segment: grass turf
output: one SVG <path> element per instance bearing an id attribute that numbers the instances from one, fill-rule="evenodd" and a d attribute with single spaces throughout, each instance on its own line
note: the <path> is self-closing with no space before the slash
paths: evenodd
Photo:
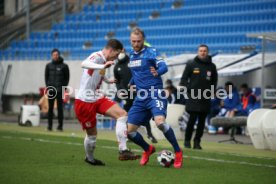
<path id="1" fill-rule="evenodd" d="M 83 133 L 78 132 L 72 137 L 70 132 L 56 133 L 50 133 L 46 132 L 40 128 L 32 128 L 18 127 L 15 125 L 6 125 L 0 124 L 0 183 L 60 183 L 136 183 L 203 183 L 276 183 L 276 164 L 275 151 L 263 151 L 257 150 L 257 154 L 247 153 L 253 151 L 252 146 L 239 145 L 221 144 L 224 151 L 215 151 L 221 149 L 214 143 L 205 143 L 204 151 L 184 150 L 184 163 L 183 168 L 179 169 L 169 168 L 163 168 L 156 163 L 156 155 L 152 156 L 150 162 L 144 167 L 139 166 L 139 161 L 120 161 L 117 159 L 118 155 L 117 144 L 114 140 L 114 132 L 100 132 L 95 153 L 96 158 L 101 159 L 106 162 L 106 167 L 96 167 L 88 165 L 84 162 Z M 156 145 L 158 151 L 165 149 L 170 149 L 170 147 L 166 142 L 162 142 Z M 130 143 L 130 148 L 140 150 L 138 147 Z M 235 153 L 234 146 L 238 146 Z"/>

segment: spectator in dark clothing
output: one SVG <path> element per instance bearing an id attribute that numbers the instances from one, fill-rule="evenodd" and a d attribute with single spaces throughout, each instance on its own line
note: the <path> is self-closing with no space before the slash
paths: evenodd
<path id="1" fill-rule="evenodd" d="M 63 62 L 63 58 L 60 55 L 60 53 L 58 49 L 53 49 L 51 53 L 52 61 L 46 65 L 45 72 L 45 81 L 47 89 L 48 101 L 49 105 L 48 116 L 48 131 L 52 131 L 53 117 L 53 112 L 54 102 L 56 98 L 57 100 L 58 114 L 58 123 L 57 130 L 59 131 L 63 131 L 63 91 L 68 84 L 69 82 L 69 70 L 68 65 Z"/>
<path id="2" fill-rule="evenodd" d="M 118 61 L 114 67 L 114 76 L 116 80 L 116 86 L 117 90 L 122 90 L 130 92 L 129 91 L 129 83 L 132 76 L 131 71 L 128 67 L 129 60 L 129 56 L 124 52 L 122 52 L 118 57 Z M 135 98 L 136 94 L 133 94 L 133 97 L 132 97 L 129 92 L 128 94 L 124 94 L 125 95 L 128 95 L 128 98 L 123 98 L 125 99 L 125 103 L 123 108 L 128 112 L 130 109 L 132 105 Z M 153 135 L 151 131 L 150 123 L 145 123 L 147 131 L 148 137 L 152 142 L 153 143 L 157 143 L 157 141 L 155 137 Z M 122 101 L 120 97 L 116 92 L 115 102 L 116 101 L 120 103 Z M 122 93 L 119 95 L 124 95 Z"/>
<path id="3" fill-rule="evenodd" d="M 124 53 L 123 53 L 119 55 L 118 60 L 118 61 L 114 67 L 114 76 L 116 80 L 116 86 L 117 90 L 128 90 L 129 86 L 128 85 L 130 80 L 132 76 L 130 69 L 128 68 L 129 56 Z M 132 105 L 134 99 L 128 98 L 126 100 L 125 98 L 125 103 L 123 108 L 128 112 Z M 121 100 L 119 96 L 117 94 L 114 101 L 121 102 Z"/>
<path id="4" fill-rule="evenodd" d="M 210 110 L 211 106 L 211 98 L 210 100 L 211 94 L 209 93 L 205 93 L 205 90 L 211 90 L 211 88 L 216 89 L 217 81 L 217 72 L 215 64 L 212 63 L 212 58 L 208 54 L 209 49 L 207 45 L 200 45 L 198 48 L 198 53 L 192 62 L 188 62 L 184 71 L 181 79 L 180 86 L 185 86 L 187 89 L 187 94 L 188 98 L 186 101 L 186 110 L 190 115 L 186 130 L 185 136 L 184 147 L 191 148 L 191 143 L 190 143 L 196 120 L 198 119 L 196 134 L 194 138 L 194 144 L 193 149 L 202 149 L 200 143 L 203 132 L 205 125 L 205 120 Z"/>
<path id="5" fill-rule="evenodd" d="M 171 89 L 174 91 L 172 92 L 177 91 L 177 89 L 173 84 L 172 80 L 168 79 L 165 81 L 166 87 L 172 88 Z"/>
<path id="6" fill-rule="evenodd" d="M 177 91 L 172 88 L 174 87 L 168 86 L 165 88 L 167 95 L 167 99 L 169 104 L 176 104 L 177 102 Z"/>
<path id="7" fill-rule="evenodd" d="M 255 109 L 256 97 L 252 92 L 252 91 L 248 86 L 247 84 L 242 84 L 240 88 L 240 90 L 242 93 L 241 101 L 242 103 L 242 114 L 246 115 L 247 116 Z"/>

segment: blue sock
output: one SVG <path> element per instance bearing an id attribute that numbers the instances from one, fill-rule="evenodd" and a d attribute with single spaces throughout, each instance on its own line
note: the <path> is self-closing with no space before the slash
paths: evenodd
<path id="1" fill-rule="evenodd" d="M 139 132 L 132 132 L 128 134 L 129 139 L 135 143 L 136 144 L 143 148 L 144 152 L 145 151 L 149 150 L 149 144 L 146 142 L 145 141 L 142 136 Z"/>
<path id="2" fill-rule="evenodd" d="M 176 139 L 174 132 L 171 127 L 165 132 L 164 131 L 164 135 L 169 142 L 170 142 L 173 147 L 175 151 L 175 152 L 179 152 L 180 150 L 180 148 Z"/>

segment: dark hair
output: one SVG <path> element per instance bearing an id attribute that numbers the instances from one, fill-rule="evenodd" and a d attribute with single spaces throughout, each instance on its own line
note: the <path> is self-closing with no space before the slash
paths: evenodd
<path id="1" fill-rule="evenodd" d="M 172 80 L 168 79 L 167 79 L 165 83 L 171 85 L 173 84 Z"/>
<path id="2" fill-rule="evenodd" d="M 234 86 L 234 84 L 230 81 L 229 81 L 225 83 L 225 86 Z"/>
<path id="3" fill-rule="evenodd" d="M 115 39 L 110 39 L 107 43 L 105 47 L 107 48 L 111 48 L 115 50 L 122 50 L 123 49 L 123 45 L 119 40 Z"/>
<path id="4" fill-rule="evenodd" d="M 242 88 L 248 89 L 249 88 L 247 84 L 245 83 L 240 86 Z"/>
<path id="5" fill-rule="evenodd" d="M 54 48 L 51 52 L 52 55 L 55 51 L 56 53 L 57 51 L 58 55 L 60 55 L 60 51 L 56 48 Z"/>
<path id="6" fill-rule="evenodd" d="M 136 34 L 136 35 L 140 34 L 144 37 L 142 38 L 145 38 L 145 34 L 143 30 L 138 27 L 135 27 L 131 32 L 131 34 Z"/>
<path id="7" fill-rule="evenodd" d="M 209 47 L 205 44 L 200 44 L 198 47 L 198 48 L 203 47 L 207 48 L 207 51 L 209 51 Z"/>

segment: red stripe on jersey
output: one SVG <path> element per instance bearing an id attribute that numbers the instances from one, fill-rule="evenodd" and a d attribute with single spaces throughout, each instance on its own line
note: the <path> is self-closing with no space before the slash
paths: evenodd
<path id="1" fill-rule="evenodd" d="M 87 71 L 88 75 L 92 76 L 92 75 L 94 71 L 93 69 L 90 69 Z"/>
<path id="2" fill-rule="evenodd" d="M 92 60 L 96 57 L 93 55 L 88 59 Z"/>

